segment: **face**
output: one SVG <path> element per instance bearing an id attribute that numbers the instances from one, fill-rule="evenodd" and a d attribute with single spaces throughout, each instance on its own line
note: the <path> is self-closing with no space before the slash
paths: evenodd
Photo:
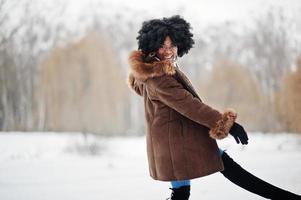
<path id="1" fill-rule="evenodd" d="M 162 46 L 158 49 L 157 54 L 160 60 L 168 60 L 172 61 L 176 58 L 177 54 L 177 46 L 175 46 L 172 42 L 171 38 L 168 36 L 167 36 Z"/>

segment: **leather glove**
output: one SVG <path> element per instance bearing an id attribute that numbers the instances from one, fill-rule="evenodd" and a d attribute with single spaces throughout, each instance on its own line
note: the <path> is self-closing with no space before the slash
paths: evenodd
<path id="1" fill-rule="evenodd" d="M 242 144 L 248 144 L 248 137 L 246 132 L 243 127 L 239 124 L 235 122 L 234 123 L 229 132 L 234 138 L 236 141 L 238 145 L 241 141 Z"/>

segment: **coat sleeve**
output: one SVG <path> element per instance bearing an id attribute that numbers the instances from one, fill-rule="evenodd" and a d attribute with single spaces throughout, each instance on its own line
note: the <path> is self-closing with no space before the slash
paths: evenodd
<path id="1" fill-rule="evenodd" d="M 128 86 L 136 92 L 136 94 L 141 95 L 139 96 L 143 96 L 143 90 L 144 84 L 142 82 L 138 82 L 132 74 L 130 73 L 128 76 L 128 81 L 127 79 Z"/>
<path id="2" fill-rule="evenodd" d="M 184 116 L 210 129 L 209 133 L 212 138 L 217 139 L 222 139 L 226 137 L 236 118 L 236 111 L 228 109 L 223 114 L 208 105 L 204 103 L 199 99 L 195 97 L 187 90 L 172 76 L 167 76 L 167 75 L 159 78 L 155 78 L 148 81 L 150 86 L 155 92 L 156 98 L 163 103 L 171 108 L 175 110 Z"/>

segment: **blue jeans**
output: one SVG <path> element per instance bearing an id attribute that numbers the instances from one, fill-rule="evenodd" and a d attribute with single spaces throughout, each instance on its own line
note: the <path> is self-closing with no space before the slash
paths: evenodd
<path id="1" fill-rule="evenodd" d="M 191 185 L 191 181 L 189 180 L 183 180 L 181 181 L 171 181 L 172 188 L 179 188 L 183 186 L 189 186 Z M 220 157 L 221 155 L 222 157 L 222 155 L 224 151 L 219 148 Z"/>

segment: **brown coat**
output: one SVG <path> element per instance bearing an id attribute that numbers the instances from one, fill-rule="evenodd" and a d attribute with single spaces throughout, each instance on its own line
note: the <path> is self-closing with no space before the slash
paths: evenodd
<path id="1" fill-rule="evenodd" d="M 176 67 L 165 61 L 157 61 L 150 63 L 143 62 L 141 51 L 135 51 L 130 54 L 129 60 L 131 71 L 128 78 L 128 84 L 137 94 L 144 97 L 145 114 L 147 125 L 147 132 L 146 136 L 147 142 L 147 151 L 150 175 L 156 180 L 168 181 L 177 180 L 185 180 L 205 176 L 223 170 L 223 164 L 219 154 L 217 144 L 215 139 L 221 139 L 226 137 L 236 117 L 235 111 L 231 110 L 226 111 L 222 114 L 204 103 L 197 94 L 187 77 Z"/>

